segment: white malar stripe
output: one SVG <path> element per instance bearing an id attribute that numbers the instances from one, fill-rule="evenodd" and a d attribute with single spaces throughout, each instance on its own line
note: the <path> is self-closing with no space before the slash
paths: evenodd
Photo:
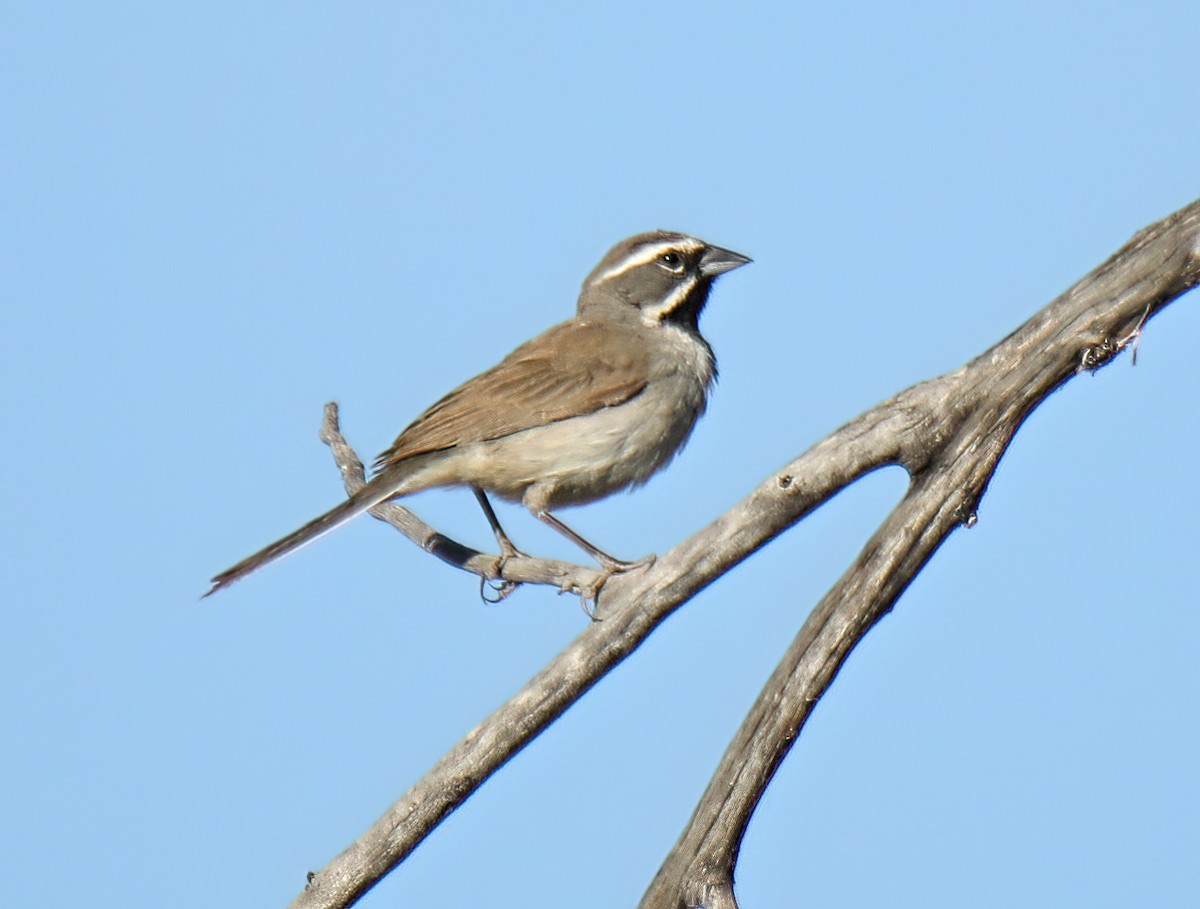
<path id="1" fill-rule="evenodd" d="M 660 256 L 672 250 L 694 252 L 704 248 L 705 244 L 691 237 L 678 237 L 659 242 L 641 249 L 637 253 L 617 263 L 593 280 L 593 285 L 606 281 L 629 270 L 654 261 Z"/>
<path id="2" fill-rule="evenodd" d="M 641 312 L 643 322 L 647 325 L 654 325 L 659 323 L 678 306 L 683 303 L 696 286 L 698 280 L 693 275 L 686 280 L 682 282 L 659 304 L 651 308 L 643 308 Z"/>

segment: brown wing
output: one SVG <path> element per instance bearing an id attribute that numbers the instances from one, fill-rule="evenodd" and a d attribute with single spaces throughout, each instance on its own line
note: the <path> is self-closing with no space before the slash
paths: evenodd
<path id="1" fill-rule="evenodd" d="M 636 345 L 619 326 L 570 321 L 552 328 L 513 351 L 505 360 L 454 390 L 417 418 L 375 462 L 378 469 L 418 454 L 445 449 L 465 443 L 499 438 L 536 426 L 588 413 L 629 400 L 647 385 L 651 359 L 642 345 Z"/>

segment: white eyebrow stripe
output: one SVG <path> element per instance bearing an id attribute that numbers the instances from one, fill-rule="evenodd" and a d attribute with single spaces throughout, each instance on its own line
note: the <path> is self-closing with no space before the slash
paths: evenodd
<path id="1" fill-rule="evenodd" d="M 654 325 L 661 321 L 686 300 L 697 284 L 697 277 L 691 276 L 682 282 L 658 305 L 652 308 L 643 308 L 642 313 L 643 322 L 648 325 Z"/>
<path id="2" fill-rule="evenodd" d="M 601 283 L 632 269 L 654 261 L 661 255 L 672 250 L 679 250 L 693 252 L 703 248 L 704 244 L 691 237 L 679 237 L 660 241 L 650 246 L 643 247 L 639 253 L 618 262 L 593 280 L 593 285 Z"/>

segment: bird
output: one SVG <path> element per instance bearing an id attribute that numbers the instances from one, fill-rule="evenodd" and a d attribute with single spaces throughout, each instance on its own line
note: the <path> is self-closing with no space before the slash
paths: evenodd
<path id="1" fill-rule="evenodd" d="M 716 278 L 753 260 L 683 233 L 658 230 L 635 235 L 615 244 L 584 280 L 574 316 L 517 347 L 499 363 L 459 386 L 420 414 L 375 461 L 373 477 L 343 503 L 214 577 L 206 597 L 352 520 L 382 502 L 436 487 L 470 487 L 483 509 L 506 559 L 520 553 L 502 530 L 487 494 L 522 504 L 534 516 L 569 538 L 612 574 L 646 563 L 620 561 L 581 537 L 552 512 L 563 507 L 585 504 L 646 482 L 684 447 L 705 407 L 717 374 L 714 352 L 699 330 L 699 320 Z"/>

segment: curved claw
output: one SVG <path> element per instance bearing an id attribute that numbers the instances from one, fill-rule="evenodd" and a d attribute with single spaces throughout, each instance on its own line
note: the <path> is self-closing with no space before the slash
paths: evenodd
<path id="1" fill-rule="evenodd" d="M 508 580 L 502 576 L 506 565 L 510 559 L 528 557 L 518 549 L 505 537 L 501 537 L 500 542 L 502 551 L 496 565 L 496 577 L 481 577 L 480 590 L 480 596 L 483 601 L 491 606 L 500 603 L 510 595 L 520 586 L 521 582 Z M 489 588 L 493 592 L 494 597 L 487 596 Z"/>
<path id="2" fill-rule="evenodd" d="M 656 561 L 657 555 L 651 554 L 633 562 L 625 562 L 613 559 L 609 560 L 613 564 L 606 564 L 593 583 L 586 585 L 573 585 L 569 588 L 571 592 L 580 596 L 581 607 L 593 622 L 602 621 L 597 612 L 598 606 L 598 599 L 602 589 L 608 580 L 615 575 L 638 568 L 649 567 Z"/>
<path id="3" fill-rule="evenodd" d="M 481 577 L 480 584 L 480 596 L 482 601 L 489 605 L 497 605 L 514 592 L 520 586 L 520 582 L 511 581 L 501 578 L 493 578 Z M 488 595 L 489 589 L 493 593 L 493 597 Z"/>
<path id="4" fill-rule="evenodd" d="M 597 580 L 586 586 L 573 585 L 569 591 L 576 594 L 580 597 L 580 607 L 592 622 L 601 621 L 597 613 L 599 593 L 607 580 L 616 572 L 606 569 L 598 575 Z"/>

